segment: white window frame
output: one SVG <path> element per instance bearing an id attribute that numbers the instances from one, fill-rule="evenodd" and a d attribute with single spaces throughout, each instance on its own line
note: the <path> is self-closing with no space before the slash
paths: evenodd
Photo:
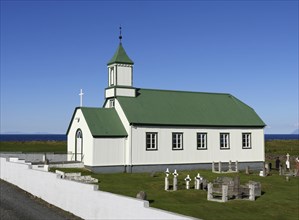
<path id="1" fill-rule="evenodd" d="M 158 150 L 158 133 L 156 132 L 146 132 L 146 151 L 154 151 Z"/>
<path id="2" fill-rule="evenodd" d="M 207 150 L 207 133 L 199 132 L 197 134 L 197 150 Z"/>
<path id="3" fill-rule="evenodd" d="M 183 133 L 181 132 L 176 132 L 172 133 L 172 150 L 183 150 Z"/>
<path id="4" fill-rule="evenodd" d="M 220 149 L 223 150 L 230 149 L 230 134 L 228 133 L 220 133 Z"/>
<path id="5" fill-rule="evenodd" d="M 242 133 L 242 149 L 251 149 L 252 147 L 251 137 L 251 133 Z"/>

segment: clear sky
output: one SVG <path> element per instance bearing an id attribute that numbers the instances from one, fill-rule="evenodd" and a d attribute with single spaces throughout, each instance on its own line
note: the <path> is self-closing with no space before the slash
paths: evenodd
<path id="1" fill-rule="evenodd" d="M 298 1 L 173 1 L 5 1 L 1 0 L 1 133 L 65 133 L 74 110 L 80 103 L 79 92 L 82 87 L 84 94 L 83 105 L 90 107 L 101 107 L 104 101 L 104 90 L 108 84 L 107 63 L 114 53 L 118 45 L 119 25 L 122 25 L 123 45 L 128 55 L 134 62 L 134 87 L 146 88 L 230 93 L 252 107 L 267 125 L 264 133 L 292 133 L 298 126 Z"/>

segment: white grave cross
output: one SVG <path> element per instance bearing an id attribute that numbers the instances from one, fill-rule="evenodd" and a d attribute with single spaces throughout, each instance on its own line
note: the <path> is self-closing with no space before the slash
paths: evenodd
<path id="1" fill-rule="evenodd" d="M 79 97 L 80 95 L 80 107 L 82 107 L 83 103 L 83 96 L 84 94 L 82 88 L 80 91 Z"/>
<path id="2" fill-rule="evenodd" d="M 290 163 L 289 158 L 290 156 L 288 152 L 286 156 L 287 157 L 286 164 L 286 168 L 289 169 L 290 169 Z"/>

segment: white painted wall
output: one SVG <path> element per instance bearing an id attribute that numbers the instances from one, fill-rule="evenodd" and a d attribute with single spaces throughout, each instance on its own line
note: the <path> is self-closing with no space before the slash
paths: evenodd
<path id="1" fill-rule="evenodd" d="M 110 89 L 106 89 L 105 92 L 105 98 L 108 98 L 116 96 L 115 95 L 115 88 L 108 88 Z"/>
<path id="2" fill-rule="evenodd" d="M 95 138 L 94 141 L 94 145 L 93 162 L 93 166 L 107 166 L 120 165 L 124 165 L 125 157 L 124 159 L 125 149 L 125 138 Z"/>
<path id="3" fill-rule="evenodd" d="M 132 135 L 133 139 L 132 146 L 132 157 L 133 165 L 152 164 L 175 164 L 198 163 L 210 163 L 213 161 L 219 161 L 228 162 L 229 160 L 234 161 L 245 162 L 264 161 L 264 134 L 263 129 L 240 129 L 234 128 L 190 128 L 160 127 L 156 128 L 152 127 L 139 127 L 132 127 Z M 146 132 L 158 132 L 158 151 L 146 151 L 146 137 L 145 139 Z M 183 150 L 172 150 L 172 132 L 183 132 Z M 201 132 L 207 133 L 208 141 L 207 150 L 197 150 L 197 144 L 196 133 Z M 220 133 L 230 133 L 230 150 L 220 150 Z M 251 133 L 252 137 L 252 149 L 242 149 L 242 133 Z"/>
<path id="4" fill-rule="evenodd" d="M 115 89 L 116 93 L 116 96 L 120 96 L 131 97 L 135 97 L 136 95 L 136 90 L 133 88 L 117 88 Z"/>
<path id="5" fill-rule="evenodd" d="M 84 164 L 88 166 L 92 166 L 93 162 L 93 137 L 90 131 L 81 109 L 77 109 L 73 121 L 72 120 L 71 125 L 67 138 L 67 139 L 68 161 L 76 159 L 75 158 L 73 154 L 75 153 L 75 146 L 76 132 L 79 128 L 80 129 L 82 130 L 83 138 L 83 160 Z"/>
<path id="6" fill-rule="evenodd" d="M 135 97 L 136 95 L 136 90 L 133 88 L 113 88 L 115 87 L 107 89 L 105 91 L 105 98 L 109 98 L 119 96 L 131 97 Z"/>
<path id="7" fill-rule="evenodd" d="M 132 154 L 131 147 L 132 138 L 131 131 L 131 127 L 127 118 L 120 104 L 116 98 L 115 101 L 115 109 L 117 112 L 124 127 L 128 135 L 128 136 L 125 140 L 125 161 L 125 165 L 132 165 L 131 152 Z"/>
<path id="8" fill-rule="evenodd" d="M 130 65 L 124 65 L 118 64 L 117 67 L 117 75 L 116 79 L 117 81 L 117 85 L 126 86 L 132 86 L 132 66 Z"/>
<path id="9" fill-rule="evenodd" d="M 42 199 L 49 203 L 68 211 L 84 219 L 191 219 L 191 218 L 173 213 L 168 212 L 161 210 L 147 207 L 149 206 L 148 201 L 144 201 L 132 198 L 101 191 L 97 191 L 97 187 L 93 185 L 57 178 L 57 174 L 30 169 L 30 165 L 26 164 L 23 162 L 10 162 L 5 158 L 0 158 L 0 178 L 17 186 L 37 197 Z"/>

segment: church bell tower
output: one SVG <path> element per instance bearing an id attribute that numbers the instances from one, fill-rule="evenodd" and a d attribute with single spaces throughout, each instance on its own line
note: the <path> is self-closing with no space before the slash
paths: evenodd
<path id="1" fill-rule="evenodd" d="M 108 88 L 106 88 L 105 93 L 105 98 L 108 99 L 114 98 L 118 96 L 135 97 L 136 95 L 136 91 L 134 87 L 133 89 L 133 62 L 126 53 L 122 45 L 122 41 L 121 28 L 120 26 L 120 34 L 119 38 L 120 42 L 118 47 L 115 53 L 111 59 L 107 64 L 108 72 Z"/>

